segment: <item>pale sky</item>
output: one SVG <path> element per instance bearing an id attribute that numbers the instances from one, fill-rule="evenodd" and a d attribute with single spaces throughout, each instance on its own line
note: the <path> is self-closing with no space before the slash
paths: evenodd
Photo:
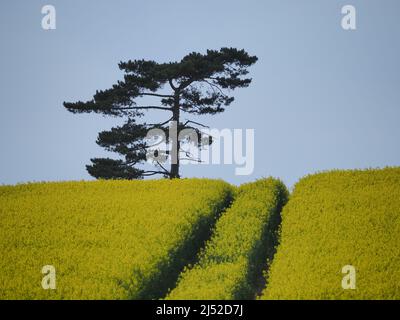
<path id="1" fill-rule="evenodd" d="M 221 115 L 193 118 L 214 128 L 255 129 L 255 169 L 251 176 L 236 176 L 233 165 L 211 166 L 184 166 L 181 173 L 185 177 L 221 178 L 235 184 L 270 176 L 279 177 L 290 187 L 303 176 L 320 170 L 396 166 L 400 165 L 400 45 L 400 2 L 396 0 L 349 0 L 345 1 L 295 0 L 258 1 L 218 0 L 120 1 L 79 0 L 2 0 L 0 4 L 0 34 L 1 48 L 0 73 L 0 185 L 31 181 L 86 180 L 91 179 L 85 168 L 90 158 L 108 155 L 95 142 L 98 132 L 119 124 L 120 120 L 96 115 L 74 115 L 63 109 L 62 101 L 89 100 L 97 89 L 107 89 L 123 76 L 117 66 L 119 61 L 144 58 L 164 62 L 179 60 L 189 52 L 226 47 L 243 48 L 260 59 L 250 71 L 253 82 L 249 88 L 234 91 L 235 102 Z M 57 30 L 44 31 L 41 26 L 41 7 L 50 3 L 56 8 Z M 341 9 L 346 3 L 356 7 L 357 30 L 346 31 L 341 28 Z"/>

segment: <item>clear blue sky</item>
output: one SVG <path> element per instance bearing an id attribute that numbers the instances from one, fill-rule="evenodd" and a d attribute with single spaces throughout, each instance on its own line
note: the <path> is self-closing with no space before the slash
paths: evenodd
<path id="1" fill-rule="evenodd" d="M 119 120 L 90 115 L 73 115 L 62 108 L 62 102 L 90 99 L 96 89 L 106 89 L 122 77 L 116 63 L 122 60 L 142 58 L 164 62 L 179 59 L 187 53 L 228 46 L 243 48 L 260 58 L 251 71 L 253 82 L 249 88 L 235 91 L 236 100 L 224 114 L 201 119 L 215 128 L 255 128 L 255 174 L 243 177 L 234 176 L 234 166 L 184 166 L 182 172 L 185 177 L 199 177 L 222 178 L 234 184 L 272 175 L 291 185 L 304 175 L 318 171 L 337 168 L 362 168 L 400 165 L 400 2 L 396 0 L 299 1 L 187 0 L 152 1 L 58 0 L 2 0 L 0 4 L 0 34 L 1 48 L 0 73 L 0 184 L 12 184 L 20 182 L 91 179 L 84 168 L 91 157 L 102 156 L 106 153 L 95 144 L 97 133 L 119 123 Z M 341 27 L 341 6 L 353 4 L 357 10 L 357 31 L 344 31 Z M 41 7 L 46 4 L 53 4 L 57 11 L 57 30 L 45 31 L 41 28 Z"/>

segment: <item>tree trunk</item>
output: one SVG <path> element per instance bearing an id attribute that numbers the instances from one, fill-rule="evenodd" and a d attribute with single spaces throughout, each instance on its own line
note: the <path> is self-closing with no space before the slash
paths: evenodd
<path id="1" fill-rule="evenodd" d="M 170 135 L 171 143 L 171 163 L 170 178 L 172 179 L 176 178 L 180 178 L 179 171 L 179 159 L 180 143 L 178 138 L 179 134 L 179 122 L 180 118 L 179 99 L 179 95 L 175 94 L 175 101 L 173 109 L 172 125 L 171 136 Z"/>

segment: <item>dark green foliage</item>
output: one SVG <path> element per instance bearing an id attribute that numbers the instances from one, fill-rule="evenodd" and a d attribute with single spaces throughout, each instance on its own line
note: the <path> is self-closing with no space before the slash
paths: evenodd
<path id="1" fill-rule="evenodd" d="M 137 179 L 141 177 L 143 173 L 141 170 L 128 166 L 121 160 L 117 160 L 106 158 L 94 158 L 90 160 L 92 161 L 93 165 L 87 165 L 86 167 L 90 175 L 96 178 L 109 179 Z"/>
<path id="2" fill-rule="evenodd" d="M 176 153 L 176 159 L 172 163 L 169 171 L 158 161 L 153 161 L 158 170 L 141 170 L 135 167 L 146 160 L 146 155 L 149 150 L 150 146 L 146 139 L 146 135 L 149 130 L 157 128 L 167 130 L 171 120 L 178 124 L 178 130 L 189 129 L 200 130 L 192 125 L 202 125 L 192 121 L 180 122 L 180 112 L 197 115 L 222 113 L 235 99 L 227 93 L 235 89 L 246 87 L 251 83 L 251 79 L 245 77 L 248 73 L 247 69 L 257 61 L 257 57 L 249 55 L 246 51 L 233 48 L 223 48 L 219 50 L 207 50 L 207 54 L 191 53 L 178 62 L 158 63 L 154 61 L 137 60 L 119 63 L 120 70 L 124 72 L 124 79 L 106 90 L 97 91 L 91 100 L 86 102 L 79 101 L 74 103 L 64 102 L 65 109 L 73 113 L 97 113 L 107 116 L 125 117 L 128 121 L 124 125 L 100 133 L 97 140 L 98 144 L 108 150 L 119 154 L 121 160 L 101 159 L 92 159 L 92 165 L 86 167 L 93 177 L 108 179 L 114 178 L 135 179 L 151 175 L 160 174 L 172 178 L 179 178 L 179 163 L 181 151 L 181 145 L 185 142 L 169 136 L 167 140 L 168 149 L 159 151 L 169 158 Z M 137 123 L 135 119 L 143 117 L 145 112 L 150 110 L 171 111 L 171 117 L 165 121 L 155 124 Z M 159 104 L 153 105 L 142 104 L 144 98 L 155 98 L 159 99 Z M 198 161 L 198 159 L 188 157 L 190 161 Z"/>

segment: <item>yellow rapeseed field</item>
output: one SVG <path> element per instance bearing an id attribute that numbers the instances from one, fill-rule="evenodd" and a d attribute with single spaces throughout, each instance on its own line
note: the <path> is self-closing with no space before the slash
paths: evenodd
<path id="1" fill-rule="evenodd" d="M 273 250 L 275 243 L 274 236 L 280 221 L 280 211 L 287 199 L 288 193 L 285 186 L 278 180 L 270 178 L 246 184 L 239 187 L 232 206 L 221 216 L 216 225 L 214 234 L 204 249 L 200 254 L 198 263 L 192 267 L 188 267 L 181 275 L 177 287 L 170 292 L 166 299 L 254 299 L 259 281 L 269 251 Z"/>
<path id="2" fill-rule="evenodd" d="M 69 182 L 61 183 L 39 183 L 0 187 L 0 299 L 127 299 L 160 298 L 175 280 L 181 269 L 197 252 L 202 241 L 208 238 L 211 229 L 218 215 L 231 200 L 232 189 L 226 182 L 201 179 L 185 179 L 181 180 Z M 56 290 L 43 290 L 41 283 L 43 276 L 42 267 L 46 265 L 53 265 L 56 271 Z"/>
<path id="3" fill-rule="evenodd" d="M 389 168 L 381 170 L 372 170 L 336 171 L 312 175 L 300 180 L 282 214 L 281 243 L 275 256 L 269 273 L 268 284 L 262 298 L 267 299 L 400 299 L 400 168 Z M 350 266 L 355 273 L 351 273 L 347 267 L 343 270 L 344 266 Z M 348 284 L 355 285 L 353 290 Z"/>
<path id="4" fill-rule="evenodd" d="M 200 179 L 133 181 L 110 181 L 39 183 L 0 187 L 0 299 L 187 299 L 252 299 L 262 286 L 261 275 L 276 248 L 276 234 L 281 217 L 280 242 L 267 275 L 267 284 L 260 299 L 400 299 L 400 168 L 388 168 L 381 170 L 334 171 L 310 175 L 300 180 L 282 212 L 281 207 L 287 202 L 288 192 L 282 182 L 271 178 L 263 179 L 234 188 L 223 181 Z M 46 265 L 54 266 L 56 273 L 56 290 L 43 290 L 41 268 Z M 353 282 L 355 289 L 343 288 L 349 265 L 355 272 Z"/>

